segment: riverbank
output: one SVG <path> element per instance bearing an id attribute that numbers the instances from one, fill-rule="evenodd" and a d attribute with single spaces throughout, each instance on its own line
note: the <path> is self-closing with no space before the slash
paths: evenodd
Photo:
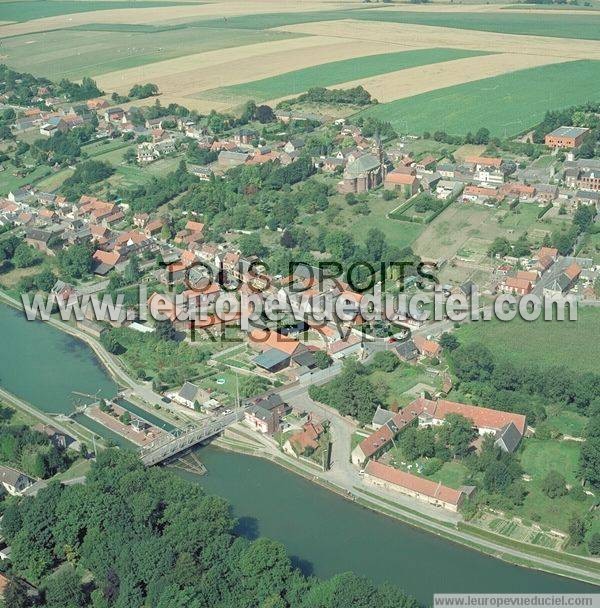
<path id="1" fill-rule="evenodd" d="M 282 452 L 274 453 L 265 442 L 256 443 L 254 448 L 240 446 L 240 442 L 226 438 L 218 438 L 211 443 L 220 448 L 244 455 L 265 459 L 326 489 L 351 502 L 460 545 L 517 566 L 550 573 L 597 585 L 600 585 L 600 562 L 563 553 L 554 552 L 543 547 L 535 548 L 529 545 L 501 537 L 480 529 L 470 524 L 459 521 L 455 524 L 435 519 L 415 510 L 404 507 L 394 500 L 391 494 L 387 497 L 379 496 L 357 486 L 349 490 L 323 478 L 318 467 L 310 468 L 302 462 Z M 227 433 L 235 433 L 235 429 L 230 428 Z M 537 554 L 530 549 L 540 550 Z"/>
<path id="2" fill-rule="evenodd" d="M 598 584 L 597 568 L 587 572 L 588 560 L 574 556 L 534 553 L 531 547 L 513 547 L 502 537 L 482 539 L 477 537 L 472 530 L 461 530 L 457 527 L 451 528 L 446 521 L 426 515 L 427 506 L 414 502 L 414 509 L 408 508 L 404 501 L 397 497 L 379 495 L 376 500 L 367 495 L 366 491 L 359 487 L 358 474 L 348 480 L 342 479 L 343 483 L 336 483 L 317 468 L 313 469 L 280 453 L 273 453 L 271 457 L 266 458 L 317 485 L 359 504 L 364 507 L 389 516 L 388 510 L 399 520 L 441 537 L 448 533 L 452 533 L 451 541 L 496 557 L 511 558 L 506 560 L 531 568 L 564 575 L 575 579 Z M 52 326 L 82 340 L 90 346 L 94 344 L 93 352 L 104 354 L 102 346 L 90 337 L 77 335 L 71 328 L 55 320 Z M 235 440 L 229 447 L 236 447 L 242 453 L 248 449 L 248 436 Z M 113 365 L 103 367 L 113 376 Z M 101 356 L 97 356 L 98 361 L 111 360 L 106 352 L 106 360 Z M 294 387 L 295 392 L 303 391 L 306 387 Z M 333 440 L 338 440 L 338 445 L 342 445 L 337 435 Z M 136 385 L 135 381 L 129 379 L 132 386 Z M 597 562 L 591 562 L 594 567 L 598 566 Z M 44 358 L 46 367 L 51 367 Z M 67 376 L 67 382 L 73 381 Z M 355 530 L 347 532 L 352 535 Z M 85 353 L 80 353 L 82 359 Z M 573 560 L 586 560 L 581 562 Z M 566 558 L 568 563 L 563 563 Z"/>

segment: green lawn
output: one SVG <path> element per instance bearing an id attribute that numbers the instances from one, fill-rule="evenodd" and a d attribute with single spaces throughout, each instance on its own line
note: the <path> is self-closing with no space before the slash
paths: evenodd
<path id="1" fill-rule="evenodd" d="M 30 34 L 4 39 L 2 46 L 3 62 L 12 68 L 57 80 L 64 77 L 75 79 L 85 76 L 93 76 L 193 54 L 229 47 L 293 38 L 297 36 L 288 33 L 244 30 L 201 29 L 182 27 L 160 31 L 107 31 L 83 27 Z M 46 6 L 58 2 L 43 2 Z M 0 12 L 5 5 L 0 3 Z M 119 4 L 113 1 L 105 4 Z"/>
<path id="2" fill-rule="evenodd" d="M 516 507 L 514 515 L 530 520 L 538 520 L 541 525 L 565 531 L 568 525 L 569 520 L 574 513 L 581 515 L 587 511 L 594 500 L 589 497 L 583 501 L 574 500 L 570 495 L 552 499 L 545 495 L 541 490 L 541 482 L 550 470 L 559 471 L 565 478 L 568 484 L 572 485 L 580 483 L 577 474 L 577 468 L 580 449 L 580 444 L 576 442 L 566 441 L 525 439 L 520 459 L 526 474 L 532 476 L 532 481 L 526 482 L 528 493 L 522 506 Z"/>
<path id="3" fill-rule="evenodd" d="M 26 184 L 33 184 L 47 175 L 51 174 L 51 169 L 47 166 L 38 166 L 33 171 L 22 177 L 18 177 L 13 174 L 18 170 L 11 164 L 6 162 L 4 171 L 0 172 L 0 195 L 5 196 L 12 190 L 14 190 Z"/>
<path id="4" fill-rule="evenodd" d="M 54 0 L 50 1 L 40 0 L 19 0 L 17 1 L 0 3 L 0 21 L 23 21 L 76 13 L 93 11 L 130 8 L 145 8 L 167 6 L 176 6 L 185 3 L 161 1 L 131 0 L 112 0 L 108 1 L 96 0 L 81 1 L 71 0 Z"/>
<path id="5" fill-rule="evenodd" d="M 445 462 L 439 470 L 427 478 L 433 481 L 442 483 L 444 485 L 456 489 L 460 488 L 463 485 L 468 473 L 466 466 L 459 462 L 454 462 Z"/>
<path id="6" fill-rule="evenodd" d="M 515 135 L 540 121 L 547 110 L 558 109 L 595 100 L 600 94 L 600 81 L 597 77 L 600 66 L 600 61 L 582 60 L 516 71 L 512 73 L 436 90 L 411 97 L 377 105 L 364 110 L 361 114 L 389 121 L 399 130 L 415 133 L 426 131 L 444 130 L 453 134 L 462 134 L 486 126 L 494 135 L 503 136 Z"/>
<path id="7" fill-rule="evenodd" d="M 317 231 L 320 226 L 329 229 L 333 227 L 349 232 L 358 243 L 364 243 L 368 229 L 375 228 L 382 230 L 390 244 L 401 248 L 409 246 L 418 238 L 425 226 L 417 223 L 391 220 L 386 215 L 403 202 L 400 198 L 389 201 L 382 200 L 382 190 L 370 192 L 365 203 L 368 209 L 368 215 L 359 214 L 360 205 L 348 205 L 343 195 L 336 194 L 330 198 L 330 210 L 313 214 L 307 214 L 299 218 L 298 223 L 311 232 Z M 338 179 L 323 178 L 334 186 Z"/>
<path id="8" fill-rule="evenodd" d="M 385 401 L 388 406 L 395 404 L 402 406 L 406 405 L 415 399 L 418 395 L 411 393 L 406 393 L 418 384 L 425 384 L 434 388 L 439 387 L 439 380 L 425 373 L 423 367 L 405 364 L 401 364 L 392 372 L 375 371 L 368 376 L 373 385 L 382 389 L 386 392 Z"/>
<path id="9" fill-rule="evenodd" d="M 585 416 L 572 411 L 565 410 L 559 407 L 551 406 L 547 406 L 547 414 L 548 418 L 545 422 L 545 426 L 554 429 L 564 435 L 568 435 L 574 437 L 582 437 L 588 420 Z"/>
<path id="10" fill-rule="evenodd" d="M 332 86 L 361 78 L 365 78 L 413 67 L 486 54 L 482 51 L 471 51 L 447 48 L 426 49 L 388 53 L 332 62 L 281 74 L 277 76 L 213 90 L 198 94 L 201 98 L 220 99 L 230 99 L 234 97 L 263 101 L 301 93 L 312 87 L 325 87 Z"/>
<path id="11" fill-rule="evenodd" d="M 578 461 L 580 450 L 580 443 L 572 441 L 540 440 L 533 438 L 524 440 L 520 461 L 526 474 L 530 474 L 535 482 L 540 482 L 552 470 L 559 471 L 565 478 L 568 484 L 576 484 L 579 480 L 577 474 Z"/>
<path id="12" fill-rule="evenodd" d="M 514 321 L 504 322 L 495 320 L 477 323 L 464 324 L 457 330 L 456 335 L 462 344 L 480 342 L 487 346 L 499 359 L 507 359 L 518 365 L 536 363 L 543 366 L 562 365 L 573 371 L 583 371 L 597 372 L 600 349 L 598 338 L 600 327 L 600 308 L 578 307 L 578 321 L 546 321 L 539 319 L 534 322 L 527 322 L 515 317 Z"/>

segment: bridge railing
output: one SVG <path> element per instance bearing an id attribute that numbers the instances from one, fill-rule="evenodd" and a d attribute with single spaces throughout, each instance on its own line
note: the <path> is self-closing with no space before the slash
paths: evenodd
<path id="1" fill-rule="evenodd" d="M 142 448 L 140 454 L 142 461 L 149 466 L 156 464 L 222 431 L 230 425 L 243 419 L 245 409 L 241 408 L 215 421 L 213 421 L 201 427 L 186 427 L 187 431 L 179 434 L 178 436 L 169 436 L 157 440 Z"/>

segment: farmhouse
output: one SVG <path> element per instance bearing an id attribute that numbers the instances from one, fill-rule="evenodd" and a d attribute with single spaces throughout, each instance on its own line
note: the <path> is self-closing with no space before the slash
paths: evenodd
<path id="1" fill-rule="evenodd" d="M 554 264 L 558 257 L 558 251 L 556 248 L 546 247 L 541 247 L 539 251 L 535 256 L 537 261 L 536 268 L 542 273 L 546 272 L 550 267 Z"/>
<path id="2" fill-rule="evenodd" d="M 31 229 L 26 231 L 25 236 L 25 242 L 39 251 L 49 255 L 55 255 L 49 244 L 53 235 L 49 232 L 37 229 Z"/>
<path id="3" fill-rule="evenodd" d="M 480 435 L 492 434 L 496 436 L 496 443 L 500 448 L 510 452 L 515 450 L 526 429 L 526 419 L 524 415 L 481 407 L 472 405 L 468 405 L 441 399 L 436 401 L 420 399 L 422 409 L 418 416 L 420 428 L 440 425 L 444 423 L 446 417 L 451 414 L 458 414 L 470 420 Z M 514 429 L 507 430 L 512 425 Z"/>
<path id="4" fill-rule="evenodd" d="M 415 422 L 425 406 L 425 400 L 421 399 L 417 399 L 397 413 L 392 415 L 391 418 L 380 412 L 376 418 L 382 422 L 384 418 L 388 418 L 377 430 L 362 441 L 354 448 L 351 455 L 352 463 L 358 466 L 362 466 L 370 459 L 376 459 L 387 450 L 394 439 L 405 428 Z"/>
<path id="5" fill-rule="evenodd" d="M 199 387 L 194 384 L 186 381 L 179 391 L 173 398 L 174 401 L 191 409 L 195 409 L 195 406 L 198 401 L 198 394 L 200 390 Z"/>
<path id="6" fill-rule="evenodd" d="M 552 148 L 575 148 L 580 146 L 589 131 L 588 128 L 568 126 L 561 126 L 545 136 L 545 145 Z"/>
<path id="7" fill-rule="evenodd" d="M 424 357 L 431 358 L 437 357 L 441 354 L 442 348 L 438 343 L 432 340 L 426 339 L 425 337 L 418 335 L 414 335 L 413 340 L 414 344 L 420 355 Z"/>
<path id="8" fill-rule="evenodd" d="M 4 466 L 0 466 L 0 483 L 8 493 L 13 496 L 21 496 L 27 488 L 34 484 L 34 480 L 30 478 L 19 470 Z"/>
<path id="9" fill-rule="evenodd" d="M 250 401 L 250 405 L 245 412 L 245 422 L 253 429 L 264 434 L 271 434 L 277 431 L 279 427 L 281 418 L 283 416 L 291 410 L 290 406 L 282 400 L 279 394 L 275 393 L 265 397 L 260 397 Z"/>
<path id="10" fill-rule="evenodd" d="M 522 296 L 531 293 L 532 289 L 531 281 L 525 278 L 507 276 L 499 287 L 503 293 L 508 293 Z"/>
<path id="11" fill-rule="evenodd" d="M 315 451 L 319 446 L 319 439 L 324 432 L 324 428 L 322 424 L 310 419 L 303 425 L 302 430 L 295 433 L 290 436 L 283 446 L 283 451 L 293 456 L 297 456 L 308 455 Z"/>
<path id="12" fill-rule="evenodd" d="M 511 182 L 509 183 L 505 183 L 500 189 L 501 194 L 506 197 L 516 198 L 520 200 L 533 200 L 536 193 L 536 188 L 522 183 Z"/>
<path id="13" fill-rule="evenodd" d="M 600 171 L 596 170 L 584 170 L 578 173 L 576 180 L 575 185 L 579 188 L 583 190 L 600 191 Z"/>
<path id="14" fill-rule="evenodd" d="M 384 182 L 384 187 L 387 189 L 401 190 L 405 196 L 412 196 L 418 191 L 419 185 L 419 180 L 415 175 L 396 169 L 386 174 Z"/>
<path id="15" fill-rule="evenodd" d="M 101 250 L 97 250 L 92 256 L 93 264 L 93 272 L 100 276 L 104 276 L 114 269 L 121 259 L 120 253 L 116 252 L 109 252 Z"/>
<path id="16" fill-rule="evenodd" d="M 584 191 L 578 191 L 575 197 L 575 202 L 582 205 L 589 206 L 596 206 L 600 209 L 600 191 L 592 191 L 588 192 Z"/>
<path id="17" fill-rule="evenodd" d="M 363 479 L 367 484 L 398 492 L 423 501 L 435 506 L 439 506 L 451 511 L 456 512 L 467 496 L 463 489 L 455 490 L 436 482 L 422 478 L 375 461 L 370 461 L 364 470 Z"/>
<path id="18" fill-rule="evenodd" d="M 543 291 L 545 296 L 550 297 L 560 297 L 565 295 L 573 288 L 580 276 L 582 271 L 581 267 L 575 262 L 570 265 L 552 281 L 550 285 L 546 286 Z"/>
<path id="19" fill-rule="evenodd" d="M 462 196 L 463 202 L 471 202 L 484 203 L 491 199 L 498 199 L 502 198 L 497 187 L 487 187 L 481 186 L 469 185 L 464 188 Z"/>

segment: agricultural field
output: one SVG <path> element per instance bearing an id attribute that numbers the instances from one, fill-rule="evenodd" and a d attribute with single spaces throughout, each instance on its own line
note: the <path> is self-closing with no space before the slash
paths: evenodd
<path id="1" fill-rule="evenodd" d="M 600 320 L 600 308 L 579 307 L 577 321 L 546 322 L 542 318 L 534 322 L 527 322 L 517 318 L 510 322 L 503 322 L 496 320 L 462 325 L 456 332 L 456 336 L 463 343 L 479 342 L 484 344 L 500 359 L 508 360 L 517 365 L 535 363 L 541 366 L 563 366 L 574 371 L 587 372 L 597 371 L 597 365 L 600 349 L 597 337 Z"/>
<path id="2" fill-rule="evenodd" d="M 329 87 L 348 81 L 365 78 L 390 72 L 428 64 L 439 63 L 469 57 L 488 54 L 483 52 L 446 48 L 433 48 L 412 51 L 408 50 L 392 53 L 359 57 L 353 59 L 333 62 L 285 73 L 278 76 L 205 92 L 202 97 L 209 99 L 227 99 L 238 98 L 242 101 L 249 98 L 259 101 L 271 100 L 301 93 L 312 87 Z"/>
<path id="3" fill-rule="evenodd" d="M 85 76 L 98 76 L 109 72 L 118 71 L 185 56 L 231 47 L 241 47 L 245 45 L 291 39 L 294 35 L 281 32 L 243 30 L 195 29 L 172 29 L 154 32 L 140 31 L 123 31 L 115 24 L 99 30 L 89 26 L 18 36 L 3 40 L 2 49 L 3 61 L 15 69 L 58 80 L 62 78 L 79 79 Z"/>
<path id="4" fill-rule="evenodd" d="M 413 133 L 427 131 L 443 130 L 449 133 L 464 133 L 485 126 L 495 135 L 503 137 L 515 135 L 541 120 L 547 109 L 565 107 L 595 99 L 600 95 L 600 82 L 595 76 L 600 68 L 600 61 L 579 61 L 536 67 L 454 86 L 374 106 L 364 111 L 363 115 L 389 121 L 398 128 L 404 128 Z"/>
<path id="5" fill-rule="evenodd" d="M 18 22 L 83 12 L 102 11 L 136 7 L 137 8 L 149 8 L 169 6 L 175 6 L 182 3 L 177 2 L 154 0 L 110 0 L 88 0 L 83 2 L 74 0 L 54 0 L 50 1 L 38 0 L 19 0 L 17 1 L 0 3 L 0 21 Z"/>
<path id="6" fill-rule="evenodd" d="M 351 18 L 388 22 L 406 23 L 439 27 L 484 31 L 506 34 L 531 35 L 549 37 L 600 40 L 600 16 L 578 14 L 546 14 L 542 16 L 537 14 L 512 13 L 508 11 L 473 12 L 425 11 L 415 12 L 395 10 L 382 10 L 368 13 L 360 13 Z"/>
<path id="7" fill-rule="evenodd" d="M 92 76 L 104 90 L 125 93 L 136 83 L 153 82 L 159 86 L 163 103 L 175 102 L 202 112 L 237 109 L 245 100 L 273 101 L 303 92 L 310 86 L 363 86 L 382 103 L 365 111 L 390 122 L 401 132 L 419 133 L 426 129 L 461 133 L 487 125 L 494 134 L 513 135 L 532 125 L 546 110 L 589 100 L 598 94 L 595 60 L 600 60 L 600 15 L 565 11 L 559 13 L 500 10 L 500 5 L 415 7 L 372 7 L 350 2 L 331 2 L 327 6 L 311 1 L 300 3 L 245 3 L 235 0 L 225 3 L 103 0 L 0 2 L 0 20 L 20 22 L 0 26 L 3 43 L 3 60 L 11 67 L 54 78 Z"/>

